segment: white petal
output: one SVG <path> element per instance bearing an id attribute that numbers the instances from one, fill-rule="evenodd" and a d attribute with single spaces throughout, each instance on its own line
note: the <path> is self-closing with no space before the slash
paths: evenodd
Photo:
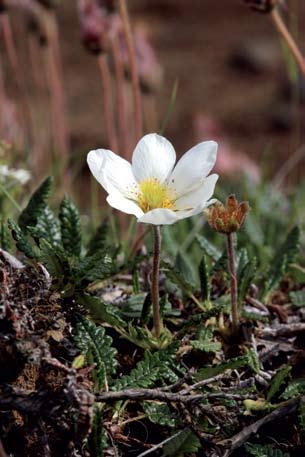
<path id="1" fill-rule="evenodd" d="M 127 196 L 136 191 L 138 187 L 134 177 L 130 163 L 116 154 L 109 150 L 103 149 L 96 150 L 93 150 L 88 153 L 87 160 L 88 165 L 93 175 L 108 193 L 113 193 L 118 192 L 126 196 Z"/>
<path id="2" fill-rule="evenodd" d="M 217 143 L 213 141 L 207 141 L 198 144 L 185 153 L 178 162 L 171 175 L 168 180 L 169 186 L 173 188 L 178 196 L 181 196 L 198 187 L 203 180 L 209 173 L 215 164 L 217 153 Z"/>
<path id="3" fill-rule="evenodd" d="M 157 178 L 161 183 L 165 181 L 172 171 L 176 160 L 176 156 L 175 151 L 171 143 L 165 138 L 156 134 L 147 134 L 138 143 L 133 153 L 132 162 L 132 168 L 135 178 L 139 182 L 149 178 Z"/>
<path id="4" fill-rule="evenodd" d="M 106 199 L 109 205 L 116 209 L 126 213 L 134 215 L 139 218 L 143 215 L 143 212 L 141 208 L 135 203 L 122 196 L 110 194 Z"/>
<path id="5" fill-rule="evenodd" d="M 213 174 L 204 179 L 203 183 L 196 189 L 184 195 L 175 201 L 175 205 L 178 210 L 186 210 L 195 208 L 208 201 L 212 197 L 216 183 L 218 179 L 218 174 Z"/>
<path id="6" fill-rule="evenodd" d="M 197 215 L 203 212 L 203 210 L 212 204 L 216 203 L 217 201 L 217 199 L 211 199 L 211 200 L 203 202 L 199 205 L 192 209 L 188 210 L 184 210 L 178 211 L 176 212 L 178 220 L 179 220 L 193 216 Z"/>
<path id="7" fill-rule="evenodd" d="M 154 225 L 169 225 L 174 223 L 178 221 L 177 213 L 171 210 L 163 208 L 159 208 L 161 209 L 155 209 L 148 212 L 143 215 L 142 217 L 138 218 L 138 222 L 146 223 Z"/>

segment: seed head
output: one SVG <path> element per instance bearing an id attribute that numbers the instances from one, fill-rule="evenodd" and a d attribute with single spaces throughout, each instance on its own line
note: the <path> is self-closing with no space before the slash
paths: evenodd
<path id="1" fill-rule="evenodd" d="M 243 224 L 248 213 L 250 208 L 248 202 L 243 202 L 239 203 L 234 195 L 230 195 L 227 200 L 225 205 L 221 203 L 217 203 L 208 209 L 206 211 L 207 218 L 210 226 L 216 231 L 221 233 L 228 234 L 235 232 L 239 230 Z"/>

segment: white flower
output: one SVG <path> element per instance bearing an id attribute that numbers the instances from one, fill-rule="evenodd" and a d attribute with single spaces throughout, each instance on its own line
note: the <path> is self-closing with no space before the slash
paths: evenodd
<path id="1" fill-rule="evenodd" d="M 88 165 L 93 175 L 108 193 L 107 202 L 113 207 L 126 213 L 135 215 L 139 222 L 157 225 L 171 224 L 181 219 L 198 214 L 216 200 L 210 200 L 213 194 L 218 175 L 214 174 L 207 176 L 215 164 L 217 152 L 217 143 L 210 141 L 200 143 L 187 151 L 174 167 L 176 160 L 176 153 L 171 143 L 163 137 L 156 134 L 148 134 L 141 139 L 134 150 L 131 164 L 121 157 L 106 149 L 91 150 L 88 154 L 87 159 Z"/>
<path id="2" fill-rule="evenodd" d="M 29 171 L 28 171 L 24 169 L 18 169 L 10 168 L 6 165 L 0 165 L 0 178 L 10 178 L 14 179 L 22 184 L 26 184 L 30 179 L 31 175 L 30 175 Z"/>

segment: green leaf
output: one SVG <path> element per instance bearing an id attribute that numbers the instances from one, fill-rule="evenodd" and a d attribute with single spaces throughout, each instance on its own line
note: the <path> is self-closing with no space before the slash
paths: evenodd
<path id="1" fill-rule="evenodd" d="M 69 255 L 79 257 L 81 253 L 82 239 L 80 217 L 78 210 L 74 204 L 69 198 L 68 196 L 65 196 L 61 203 L 59 213 L 59 218 L 60 222 L 61 232 L 62 241 L 64 248 Z"/>
<path id="2" fill-rule="evenodd" d="M 115 373 L 117 365 L 116 354 L 117 353 L 116 349 L 112 347 L 112 338 L 106 334 L 104 327 L 98 327 L 92 322 L 82 316 L 79 316 L 75 331 L 75 335 L 74 339 L 77 346 L 85 357 L 88 364 L 96 364 L 94 371 L 96 386 L 98 390 L 108 384 L 110 376 Z"/>
<path id="3" fill-rule="evenodd" d="M 16 224 L 13 220 L 9 219 L 8 222 L 9 227 L 11 231 L 13 239 L 15 240 L 17 249 L 22 252 L 30 259 L 37 259 L 38 255 L 33 248 L 29 241 L 27 237 L 23 232 L 17 223 Z"/>
<path id="4" fill-rule="evenodd" d="M 194 287 L 193 283 L 190 283 L 186 277 L 174 266 L 172 264 L 165 260 L 163 260 L 161 265 L 164 270 L 165 270 L 166 274 L 170 280 L 180 287 L 185 293 L 193 293 Z"/>
<path id="5" fill-rule="evenodd" d="M 92 255 L 93 256 L 86 257 L 80 260 L 79 264 L 75 267 L 74 272 L 77 283 L 81 284 L 85 283 L 88 284 L 97 280 L 102 280 L 109 276 L 113 269 L 113 264 L 112 259 L 109 254 L 104 251 L 99 251 Z"/>
<path id="6" fill-rule="evenodd" d="M 4 250 L 9 251 L 11 250 L 11 244 L 10 233 L 7 225 L 1 217 L 0 218 L 0 248 Z"/>
<path id="7" fill-rule="evenodd" d="M 206 255 L 216 262 L 221 256 L 221 254 L 217 247 L 215 246 L 204 237 L 200 235 L 197 234 L 195 238 L 199 245 Z"/>
<path id="8" fill-rule="evenodd" d="M 286 388 L 280 397 L 282 399 L 287 400 L 293 398 L 295 398 L 301 395 L 304 395 L 305 391 L 305 379 L 299 379 L 301 380 L 296 380 L 290 383 Z"/>
<path id="9" fill-rule="evenodd" d="M 94 408 L 93 417 L 92 430 L 89 436 L 88 441 L 88 446 L 90 454 L 95 457 L 104 457 L 104 450 L 107 445 L 107 440 L 105 432 L 103 426 L 103 418 L 102 413 L 98 405 L 95 405 Z"/>
<path id="10" fill-rule="evenodd" d="M 279 369 L 273 377 L 271 381 L 271 382 L 267 396 L 267 401 L 270 402 L 274 397 L 274 396 L 278 394 L 282 386 L 286 382 L 290 375 L 291 370 L 291 366 L 288 365 L 283 367 Z"/>
<path id="11" fill-rule="evenodd" d="M 256 457 L 290 457 L 290 454 L 285 452 L 285 453 L 279 449 L 276 448 L 272 445 L 263 445 L 247 443 L 245 445 L 246 452 L 247 451 L 251 456 Z"/>
<path id="12" fill-rule="evenodd" d="M 193 289 L 195 286 L 195 281 L 192 269 L 192 265 L 191 264 L 188 260 L 186 256 L 187 255 L 182 255 L 179 251 L 176 256 L 175 263 L 175 270 L 179 272 L 180 276 L 184 278 L 186 283 L 190 284 Z"/>
<path id="13" fill-rule="evenodd" d="M 28 204 L 25 209 L 21 212 L 18 221 L 20 227 L 23 231 L 27 231 L 27 227 L 35 227 L 37 223 L 39 217 L 41 216 L 47 205 L 47 203 L 51 189 L 52 182 L 52 178 L 48 176 L 34 193 L 30 199 Z"/>
<path id="14" fill-rule="evenodd" d="M 271 263 L 271 266 L 267 275 L 267 279 L 265 283 L 264 296 L 278 285 L 280 281 L 286 273 L 288 269 L 289 264 L 293 262 L 299 250 L 300 232 L 299 227 L 295 226 L 288 234 L 286 239 L 277 251 L 273 260 Z"/>
<path id="15" fill-rule="evenodd" d="M 254 357 L 252 350 L 249 350 L 245 355 L 234 358 L 224 362 L 217 365 L 207 365 L 206 367 L 199 370 L 198 371 L 195 376 L 198 381 L 212 377 L 225 372 L 230 369 L 230 370 L 248 367 L 250 366 L 254 372 L 257 372 L 257 364 Z"/>
<path id="16" fill-rule="evenodd" d="M 201 326 L 198 331 L 197 334 L 197 339 L 189 342 L 194 349 L 200 350 L 204 352 L 214 352 L 214 353 L 221 349 L 221 343 L 216 341 L 212 341 L 213 335 L 213 330 L 210 328 Z"/>
<path id="17" fill-rule="evenodd" d="M 143 405 L 144 412 L 146 413 L 148 418 L 152 423 L 157 424 L 162 426 L 175 427 L 177 424 L 177 418 L 174 417 L 170 409 L 167 404 L 162 403 L 150 402 L 144 402 Z"/>
<path id="18" fill-rule="evenodd" d="M 202 447 L 198 438 L 188 427 L 183 430 L 173 435 L 171 440 L 166 442 L 163 447 L 163 457 L 183 457 L 187 454 L 196 453 Z"/>
<path id="19" fill-rule="evenodd" d="M 199 274 L 201 290 L 201 298 L 204 302 L 205 301 L 209 300 L 210 296 L 210 287 L 208 271 L 206 260 L 205 256 L 203 255 L 202 259 L 199 265 Z"/>
<path id="20" fill-rule="evenodd" d="M 244 265 L 244 266 L 241 270 L 239 275 L 238 286 L 238 300 L 240 304 L 242 303 L 246 296 L 248 292 L 250 286 L 253 281 L 256 271 L 257 266 L 257 262 L 255 257 L 253 257 L 249 262 Z"/>
<path id="21" fill-rule="evenodd" d="M 65 281 L 71 276 L 71 269 L 66 254 L 62 248 L 53 246 L 46 240 L 42 237 L 39 241 L 40 246 L 40 257 L 39 259 L 44 265 L 54 280 L 58 282 L 58 285 L 63 285 Z"/>
<path id="22" fill-rule="evenodd" d="M 106 244 L 107 238 L 109 234 L 110 229 L 108 220 L 104 220 L 100 225 L 93 236 L 90 240 L 88 244 L 87 251 L 87 255 L 92 255 L 96 253 L 97 251 L 101 251 L 105 249 L 107 245 Z"/>
<path id="23" fill-rule="evenodd" d="M 47 205 L 43 210 L 41 215 L 38 218 L 37 223 L 35 227 L 28 227 L 28 231 L 30 232 L 34 239 L 37 239 L 39 245 L 39 239 L 43 238 L 49 242 L 51 246 L 60 247 L 61 245 L 61 235 L 59 222 L 57 218 L 51 209 Z"/>
<path id="24" fill-rule="evenodd" d="M 216 273 L 218 272 L 227 271 L 228 259 L 227 250 L 225 249 L 220 256 L 213 266 L 212 270 Z"/>
<path id="25" fill-rule="evenodd" d="M 124 375 L 119 379 L 115 381 L 112 390 L 120 390 L 128 388 L 134 388 L 138 387 L 143 388 L 149 388 L 154 386 L 157 382 L 164 384 L 168 381 L 173 383 L 177 381 L 178 378 L 177 373 L 179 366 L 177 366 L 176 354 L 178 345 L 174 343 L 165 349 L 161 349 L 153 353 L 147 350 L 144 353 L 144 357 L 128 375 Z"/>
<path id="26" fill-rule="evenodd" d="M 125 321 L 121 319 L 118 313 L 114 307 L 105 303 L 99 298 L 88 294 L 88 293 L 83 292 L 76 295 L 76 301 L 83 306 L 89 311 L 90 315 L 94 321 L 102 323 L 107 323 L 112 326 L 116 328 L 124 327 L 127 325 Z"/>
<path id="27" fill-rule="evenodd" d="M 302 290 L 298 291 L 294 291 L 289 293 L 289 296 L 291 301 L 293 305 L 299 308 L 304 307 L 305 307 L 305 290 Z"/>

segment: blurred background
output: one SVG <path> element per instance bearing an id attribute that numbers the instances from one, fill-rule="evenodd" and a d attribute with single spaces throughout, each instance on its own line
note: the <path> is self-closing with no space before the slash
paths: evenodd
<path id="1" fill-rule="evenodd" d="M 197 142 L 209 139 L 217 140 L 220 145 L 217 168 L 222 175 L 234 179 L 243 174 L 256 183 L 263 177 L 280 180 L 280 185 L 302 181 L 305 150 L 302 146 L 304 142 L 305 88 L 304 78 L 273 23 L 269 13 L 256 12 L 251 6 L 264 8 L 266 1 L 220 0 L 127 0 L 136 68 L 134 68 L 126 28 L 120 9 L 122 2 L 113 0 L 0 0 L 0 129 L 2 174 L 4 165 L 29 170 L 33 187 L 50 172 L 59 178 L 60 189 L 72 189 L 85 206 L 88 194 L 81 192 L 83 179 L 89 179 L 85 161 L 88 150 L 100 147 L 109 147 L 128 159 L 141 132 L 161 131 L 172 141 L 179 156 Z M 301 50 L 305 48 L 305 2 L 301 0 L 279 1 L 280 14 Z M 133 71 L 137 72 L 143 118 L 143 124 L 137 120 L 137 78 Z"/>

